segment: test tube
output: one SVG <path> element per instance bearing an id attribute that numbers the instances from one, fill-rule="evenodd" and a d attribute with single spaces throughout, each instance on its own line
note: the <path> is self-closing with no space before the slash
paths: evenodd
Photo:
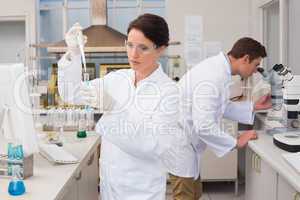
<path id="1" fill-rule="evenodd" d="M 86 119 L 87 123 L 87 130 L 92 130 L 94 123 L 94 111 L 91 107 L 91 109 L 86 110 L 86 118 L 87 120 Z"/>
<path id="2" fill-rule="evenodd" d="M 83 78 L 84 82 L 90 81 L 89 80 L 89 73 L 85 72 L 83 74 Z"/>

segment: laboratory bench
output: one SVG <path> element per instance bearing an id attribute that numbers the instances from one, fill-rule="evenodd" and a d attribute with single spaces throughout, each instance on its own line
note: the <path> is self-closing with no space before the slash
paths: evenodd
<path id="1" fill-rule="evenodd" d="M 281 155 L 288 152 L 282 150 L 273 144 L 273 139 L 272 135 L 268 134 L 261 124 L 260 127 L 262 129 L 257 131 L 258 135 L 258 139 L 249 142 L 246 152 L 246 181 L 245 200 L 300 200 L 300 175 Z M 258 114 L 258 120 L 261 120 L 261 123 L 264 123 L 265 117 L 264 115 Z"/>
<path id="2" fill-rule="evenodd" d="M 75 200 L 98 200 L 99 164 L 99 160 L 100 136 L 91 131 L 85 139 L 76 139 L 76 132 L 65 132 L 62 137 L 63 145 L 64 149 L 79 159 L 79 162 L 75 164 L 53 165 L 46 159 L 39 154 L 34 154 L 34 175 L 24 180 L 26 191 L 25 195 L 17 196 L 10 196 L 7 191 L 10 178 L 0 178 L 0 199 L 3 200 Z"/>

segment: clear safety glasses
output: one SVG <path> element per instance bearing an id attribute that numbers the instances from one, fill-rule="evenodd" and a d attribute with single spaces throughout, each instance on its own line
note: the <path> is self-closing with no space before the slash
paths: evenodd
<path id="1" fill-rule="evenodd" d="M 127 42 L 129 41 L 125 40 L 125 45 L 126 49 L 128 52 L 134 50 L 132 49 L 136 49 L 137 53 L 140 54 L 148 54 L 150 53 L 157 48 L 156 44 L 151 47 L 149 47 L 143 44 L 134 44 L 131 42 Z"/>

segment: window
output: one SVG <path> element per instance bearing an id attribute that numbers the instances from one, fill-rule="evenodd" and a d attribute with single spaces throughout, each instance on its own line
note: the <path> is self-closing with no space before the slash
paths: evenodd
<path id="1" fill-rule="evenodd" d="M 279 2 L 275 2 L 263 8 L 264 22 L 263 27 L 264 25 L 264 37 L 263 35 L 264 40 L 263 42 L 266 46 L 267 53 L 268 55 L 264 62 L 265 67 L 267 67 L 267 69 L 271 69 L 274 65 L 280 62 L 279 59 L 279 7 Z"/>
<path id="2" fill-rule="evenodd" d="M 287 52 L 288 56 L 287 57 L 288 61 L 288 65 L 292 70 L 294 74 L 300 75 L 299 59 L 300 43 L 300 1 L 298 0 L 289 0 L 288 3 L 289 3 L 288 8 L 288 17 L 289 21 L 288 26 L 288 47 Z"/>
<path id="3" fill-rule="evenodd" d="M 145 13 L 153 13 L 162 16 L 164 16 L 165 8 L 165 0 L 109 0 L 108 2 L 107 0 L 108 12 L 108 25 L 125 34 L 126 34 L 128 24 L 135 18 L 139 15 Z"/>

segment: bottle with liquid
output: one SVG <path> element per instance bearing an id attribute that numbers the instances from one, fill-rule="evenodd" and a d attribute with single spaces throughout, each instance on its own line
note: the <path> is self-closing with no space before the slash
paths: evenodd
<path id="1" fill-rule="evenodd" d="M 81 110 L 79 115 L 78 126 L 77 137 L 80 138 L 86 138 L 87 136 L 86 129 L 87 131 L 86 127 L 87 129 L 86 124 L 86 115 L 85 110 Z"/>
<path id="2" fill-rule="evenodd" d="M 9 183 L 8 189 L 8 193 L 13 196 L 18 196 L 24 194 L 26 190 L 25 187 L 24 183 L 22 179 L 21 173 L 22 169 L 20 165 L 16 164 L 15 163 L 12 167 L 13 178 L 12 179 Z"/>

